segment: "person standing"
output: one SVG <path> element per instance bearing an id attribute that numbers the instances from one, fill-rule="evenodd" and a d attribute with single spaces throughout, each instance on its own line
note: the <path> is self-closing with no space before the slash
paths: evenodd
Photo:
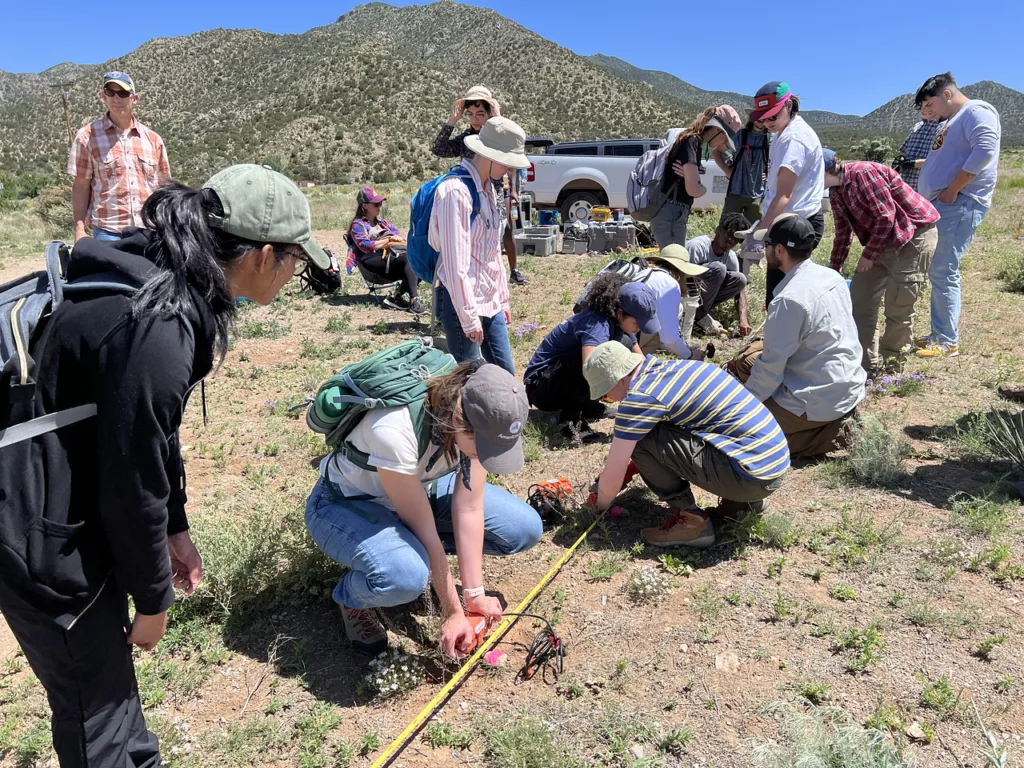
<path id="1" fill-rule="evenodd" d="M 529 167 L 525 152 L 525 133 L 515 122 L 502 117 L 493 117 L 485 123 L 479 134 L 467 136 L 464 142 L 473 154 L 471 159 L 463 158 L 461 165 L 470 175 L 478 193 L 480 209 L 474 217 L 472 196 L 462 179 L 448 178 L 437 186 L 429 223 L 428 238 L 430 246 L 440 254 L 435 276 L 440 283 L 436 294 L 437 312 L 445 331 L 449 351 L 459 363 L 481 357 L 515 374 L 508 335 L 508 325 L 511 321 L 508 284 L 504 275 L 499 244 L 502 224 L 495 186 L 487 181 L 500 180 L 509 170 Z"/>
<path id="2" fill-rule="evenodd" d="M 901 177 L 914 191 L 918 191 L 918 183 L 921 169 L 934 141 L 935 137 L 944 125 L 942 120 L 926 119 L 917 122 L 901 146 L 894 168 L 899 171 Z"/>
<path id="3" fill-rule="evenodd" d="M 924 116 L 944 120 L 945 124 L 935 138 L 920 175 L 919 192 L 934 205 L 939 214 L 938 241 L 929 271 L 929 278 L 932 286 L 931 301 L 930 333 L 922 342 L 917 354 L 926 358 L 959 355 L 959 321 L 961 309 L 961 285 L 960 264 L 983 218 L 991 206 L 996 183 L 1001 137 L 1000 117 L 995 108 L 986 102 L 970 99 L 960 91 L 952 74 L 947 72 L 929 78 L 916 93 L 915 102 Z"/>
<path id="4" fill-rule="evenodd" d="M 871 377 L 885 370 L 902 368 L 904 357 L 913 348 L 913 325 L 916 303 L 921 294 L 926 273 L 937 243 L 936 222 L 940 216 L 931 203 L 912 189 L 892 168 L 873 162 L 841 162 L 831 150 L 825 150 L 825 184 L 829 189 L 835 232 L 831 257 L 831 268 L 842 271 L 855 233 L 864 249 L 850 287 L 853 315 L 864 354 L 863 367 Z M 884 294 L 885 300 L 885 327 L 880 342 L 877 333 L 878 313 Z"/>
<path id="5" fill-rule="evenodd" d="M 176 588 L 190 596 L 202 579 L 202 559 L 190 536 L 186 508 L 185 478 L 178 430 L 189 394 L 226 354 L 239 296 L 266 306 L 309 261 L 327 269 L 331 259 L 311 238 L 309 206 L 294 182 L 260 165 L 236 165 L 217 173 L 199 190 L 171 182 L 150 196 L 141 212 L 145 226 L 112 243 L 85 237 L 77 243 L 67 269 L 68 282 L 92 279 L 135 287 L 135 295 L 68 292 L 46 325 L 47 339 L 37 362 L 37 409 L 52 416 L 92 405 L 94 415 L 82 422 L 0 449 L 0 497 L 6 501 L 0 535 L 0 610 L 49 698 L 54 749 L 63 768 L 162 766 L 158 740 L 145 723 L 132 658 L 132 645 L 151 651 L 164 635 Z M 18 542 L 11 542 L 9 521 L 35 515 L 34 523 L 17 529 Z M 129 596 L 136 608 L 129 621 Z"/>
<path id="6" fill-rule="evenodd" d="M 86 236 L 88 226 L 97 240 L 117 240 L 125 228 L 143 226 L 142 207 L 155 190 L 170 180 L 171 176 L 165 147 L 161 137 L 134 117 L 133 108 L 139 99 L 132 78 L 124 72 L 110 71 L 103 76 L 101 99 L 107 107 L 106 115 L 79 130 L 72 144 L 67 165 L 67 173 L 73 178 L 72 197 L 75 242 Z"/>
<path id="7" fill-rule="evenodd" d="M 748 278 L 742 271 L 738 256 L 733 249 L 742 242 L 740 233 L 750 229 L 751 223 L 742 213 L 732 212 L 723 214 L 714 236 L 699 236 L 688 241 L 686 247 L 691 262 L 705 267 L 708 271 L 698 279 L 701 296 L 701 305 L 697 312 L 695 322 L 706 333 L 721 335 L 725 330 L 709 313 L 714 307 L 731 298 L 735 299 L 738 314 L 740 335 L 746 337 L 753 331 L 748 321 L 746 289 Z"/>
<path id="8" fill-rule="evenodd" d="M 737 134 L 734 141 L 736 148 L 731 157 L 717 151 L 713 153 L 713 158 L 729 179 L 729 183 L 722 213 L 723 217 L 732 213 L 742 214 L 752 223 L 758 222 L 762 217 L 760 203 L 764 196 L 769 163 L 769 135 L 762 124 L 749 120 Z"/>
<path id="9" fill-rule="evenodd" d="M 799 114 L 800 101 L 786 82 L 772 81 L 761 87 L 754 98 L 754 110 L 750 116 L 753 121 L 763 123 L 769 132 L 775 135 L 771 145 L 764 203 L 765 211 L 759 227 L 767 229 L 782 213 L 794 213 L 806 219 L 814 229 L 815 239 L 811 250 L 817 247 L 824 234 L 824 215 L 821 208 L 824 195 L 824 166 L 821 142 L 814 131 Z M 770 305 L 778 285 L 784 277 L 782 272 L 769 266 L 766 273 L 766 307 Z"/>
<path id="10" fill-rule="evenodd" d="M 805 457 L 819 456 L 847 445 L 854 411 L 865 396 L 866 375 L 861 363 L 863 354 L 852 312 L 850 293 L 840 273 L 809 261 L 817 233 L 806 219 L 789 212 L 777 217 L 769 229 L 758 229 L 756 236 L 764 242 L 768 266 L 783 271 L 784 277 L 768 310 L 763 340 L 746 347 L 726 366 L 773 415 L 786 437 L 791 455 Z"/>
<path id="11" fill-rule="evenodd" d="M 484 124 L 492 117 L 500 116 L 500 105 L 487 87 L 480 85 L 471 87 L 464 97 L 456 101 L 452 113 L 440 130 L 432 145 L 432 153 L 438 157 L 472 159 L 474 152 L 468 148 L 465 138 L 479 134 Z M 518 204 L 518 185 L 515 172 L 493 181 L 503 224 L 501 240 L 508 260 L 510 272 L 509 281 L 517 285 L 525 285 L 527 281 L 517 268 L 517 249 L 510 219 L 511 205 Z M 452 135 L 455 127 L 464 116 L 469 121 L 469 128 L 456 136 Z"/>
<path id="12" fill-rule="evenodd" d="M 709 107 L 683 131 L 677 136 L 667 158 L 662 186 L 666 196 L 665 204 L 650 221 L 650 228 L 659 248 L 663 249 L 672 244 L 685 245 L 688 220 L 693 202 L 708 192 L 700 181 L 702 148 L 706 143 L 714 151 L 722 152 L 735 150 L 729 130 L 718 116 L 721 107 Z"/>

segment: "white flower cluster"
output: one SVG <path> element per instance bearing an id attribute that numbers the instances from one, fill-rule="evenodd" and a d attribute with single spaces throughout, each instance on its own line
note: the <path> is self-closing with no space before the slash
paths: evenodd
<path id="1" fill-rule="evenodd" d="M 659 601 L 671 591 L 671 583 L 666 575 L 651 567 L 645 566 L 632 571 L 626 583 L 625 590 L 636 602 Z"/>
<path id="2" fill-rule="evenodd" d="M 172 728 L 177 731 L 182 743 L 181 747 L 177 746 L 171 747 L 170 751 L 171 757 L 177 757 L 191 754 L 193 750 L 195 742 L 195 738 L 191 735 L 189 723 L 176 716 L 172 721 Z"/>
<path id="3" fill-rule="evenodd" d="M 423 678 L 422 667 L 416 659 L 399 649 L 392 649 L 383 653 L 369 662 L 369 671 L 364 680 L 367 685 L 377 692 L 378 698 L 385 699 L 410 691 L 420 684 Z"/>

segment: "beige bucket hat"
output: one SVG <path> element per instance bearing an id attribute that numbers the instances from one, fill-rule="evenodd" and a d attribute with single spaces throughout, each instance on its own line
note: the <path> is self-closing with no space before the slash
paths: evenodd
<path id="1" fill-rule="evenodd" d="M 507 118 L 498 116 L 490 118 L 481 129 L 479 134 L 467 136 L 464 140 L 466 147 L 474 153 L 511 168 L 526 169 L 531 165 L 525 154 L 525 132 L 519 125 Z"/>
<path id="2" fill-rule="evenodd" d="M 683 245 L 672 244 L 662 249 L 659 254 L 649 257 L 648 261 L 656 266 L 659 261 L 668 265 L 684 275 L 696 277 L 709 271 L 706 267 L 691 263 L 689 253 Z"/>

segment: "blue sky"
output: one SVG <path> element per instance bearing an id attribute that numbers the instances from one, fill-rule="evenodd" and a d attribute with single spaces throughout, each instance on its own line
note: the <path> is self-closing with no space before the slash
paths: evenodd
<path id="1" fill-rule="evenodd" d="M 904 0 L 781 0 L 771 3 L 698 3 L 675 0 L 556 2 L 549 0 L 493 0 L 470 4 L 489 7 L 544 37 L 581 54 L 606 53 L 643 68 L 664 70 L 700 87 L 751 93 L 768 80 L 787 79 L 807 108 L 864 114 L 899 94 L 912 91 L 929 76 L 951 68 L 961 85 L 987 79 L 1024 91 L 1020 33 L 1024 15 L 1019 0 L 929 0 L 912 4 Z M 178 36 L 216 27 L 253 28 L 276 33 L 297 33 L 329 23 L 356 5 L 352 2 L 239 0 L 179 0 L 173 3 L 132 3 L 122 13 L 101 13 L 102 5 L 84 7 L 79 0 L 48 0 L 45 18 L 61 20 L 65 32 L 58 36 L 51 25 L 40 23 L 39 6 L 34 2 L 6 0 L 0 27 L 0 70 L 35 73 L 64 60 L 95 64 L 126 53 L 153 37 Z M 716 15 L 715 9 L 736 9 L 746 6 L 754 10 Z"/>

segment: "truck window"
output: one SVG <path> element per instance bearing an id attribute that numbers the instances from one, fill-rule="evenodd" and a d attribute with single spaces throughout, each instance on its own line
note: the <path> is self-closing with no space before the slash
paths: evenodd
<path id="1" fill-rule="evenodd" d="M 569 155 L 578 156 L 594 156 L 598 155 L 598 148 L 595 144 L 588 146 L 578 146 L 554 147 L 549 149 L 547 154 Z"/>
<path id="2" fill-rule="evenodd" d="M 642 144 L 638 143 L 636 144 L 624 144 L 606 145 L 604 148 L 604 154 L 607 156 L 632 157 L 639 157 L 644 153 L 644 148 Z"/>

